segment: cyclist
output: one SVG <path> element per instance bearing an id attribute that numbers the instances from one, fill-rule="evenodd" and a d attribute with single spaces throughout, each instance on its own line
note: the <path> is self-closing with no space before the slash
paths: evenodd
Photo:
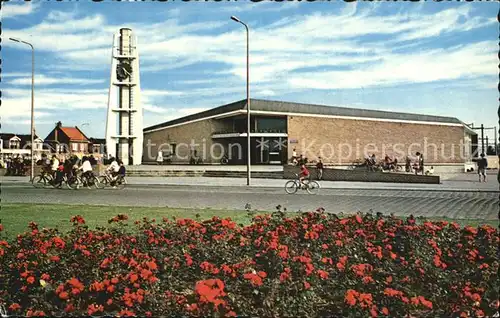
<path id="1" fill-rule="evenodd" d="M 299 179 L 301 186 L 306 184 L 303 183 L 304 179 L 309 178 L 309 172 L 305 165 L 306 164 L 302 164 L 300 169 Z"/>
<path id="2" fill-rule="evenodd" d="M 116 188 L 116 184 L 119 182 L 123 182 L 125 177 L 126 171 L 126 169 L 122 161 L 120 159 L 119 161 L 119 168 L 117 172 L 115 178 L 114 176 L 111 183 L 110 184 L 114 187 L 112 188 Z"/>
<path id="3" fill-rule="evenodd" d="M 90 161 L 88 157 L 84 156 L 82 159 L 82 165 L 77 169 L 83 171 L 82 178 L 86 179 L 86 182 L 87 184 L 92 181 L 93 177 L 93 170 Z"/>
<path id="4" fill-rule="evenodd" d="M 106 170 L 106 171 L 111 173 L 111 175 L 113 178 L 116 177 L 117 174 L 120 167 L 118 163 L 114 157 L 111 157 L 110 160 L 111 163 Z"/>
<path id="5" fill-rule="evenodd" d="M 59 165 L 59 161 L 56 156 L 57 155 L 53 155 L 51 165 L 51 169 L 52 175 L 55 179 L 56 175 L 56 171 L 58 170 Z"/>

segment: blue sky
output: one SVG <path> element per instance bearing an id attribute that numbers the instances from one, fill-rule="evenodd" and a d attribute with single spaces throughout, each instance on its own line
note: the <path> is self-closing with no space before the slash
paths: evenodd
<path id="1" fill-rule="evenodd" d="M 2 105 L 0 109 L 2 132 L 29 133 L 31 55 L 28 47 L 6 40 L 12 36 L 34 43 L 36 51 L 36 130 L 44 138 L 59 119 L 66 126 L 80 126 L 89 137 L 104 137 L 110 70 L 112 35 L 122 27 L 131 27 L 138 36 L 140 57 L 142 98 L 144 110 L 144 127 L 245 98 L 245 28 L 228 18 L 234 14 L 250 26 L 250 61 L 251 97 L 276 100 L 449 116 L 477 125 L 498 126 L 497 110 L 498 104 L 498 26 L 496 18 L 500 4 L 492 2 L 483 3 L 429 2 L 416 3 L 272 2 L 253 3 L 249 1 L 227 2 L 79 2 L 11 1 L 2 6 Z"/>

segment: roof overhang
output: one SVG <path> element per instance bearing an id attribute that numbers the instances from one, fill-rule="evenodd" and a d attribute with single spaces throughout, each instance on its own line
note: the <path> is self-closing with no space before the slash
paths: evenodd
<path id="1" fill-rule="evenodd" d="M 456 123 L 433 121 L 407 120 L 401 119 L 376 118 L 372 117 L 364 117 L 348 116 L 334 115 L 296 112 L 288 112 L 270 111 L 254 110 L 250 109 L 250 114 L 253 115 L 287 116 L 300 116 L 304 117 L 327 118 L 366 121 L 404 123 L 411 124 L 432 125 L 461 127 L 466 125 L 460 123 Z M 143 130 L 144 133 L 149 133 L 192 123 L 204 120 L 213 119 L 221 119 L 239 115 L 247 114 L 247 109 L 240 109 L 238 110 L 230 111 L 225 113 L 199 118 L 192 120 L 171 125 L 148 130 Z"/>
<path id="2" fill-rule="evenodd" d="M 216 134 L 212 135 L 212 139 L 230 138 L 247 137 L 247 133 L 222 133 L 220 134 Z M 285 133 L 250 133 L 250 137 L 282 137 L 287 138 L 289 134 Z"/>

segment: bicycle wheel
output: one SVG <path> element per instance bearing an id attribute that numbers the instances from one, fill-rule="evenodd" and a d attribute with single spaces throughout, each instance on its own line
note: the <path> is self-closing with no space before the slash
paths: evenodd
<path id="1" fill-rule="evenodd" d="M 107 177 L 105 176 L 100 176 L 96 179 L 98 179 L 100 186 L 101 189 L 107 186 L 109 186 L 109 181 Z"/>
<path id="2" fill-rule="evenodd" d="M 306 188 L 309 194 L 317 194 L 319 192 L 320 186 L 318 182 L 314 181 L 310 181 L 307 186 L 307 188 Z"/>
<path id="3" fill-rule="evenodd" d="M 105 184 L 100 181 L 98 177 L 94 176 L 92 176 L 92 180 L 93 184 L 94 185 L 96 189 L 103 189 L 105 186 Z"/>
<path id="4" fill-rule="evenodd" d="M 295 181 L 289 180 L 285 185 L 285 189 L 286 193 L 291 194 L 292 194 L 296 193 L 298 189 L 297 182 Z"/>
<path id="5" fill-rule="evenodd" d="M 122 189 L 125 187 L 126 181 L 124 178 L 119 178 L 116 182 L 115 184 L 116 188 L 121 190 Z"/>
<path id="6" fill-rule="evenodd" d="M 32 180 L 32 185 L 36 188 L 41 188 L 45 187 L 48 182 L 47 181 L 44 176 L 38 175 L 40 176 L 35 176 Z"/>
<path id="7" fill-rule="evenodd" d="M 82 183 L 81 179 L 80 178 L 76 176 L 72 176 L 71 178 L 67 179 L 66 183 L 68 187 L 69 188 L 75 190 L 79 188 Z"/>

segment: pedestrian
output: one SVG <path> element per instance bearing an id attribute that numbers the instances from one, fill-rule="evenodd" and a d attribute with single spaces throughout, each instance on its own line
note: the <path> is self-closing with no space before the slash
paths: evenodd
<path id="1" fill-rule="evenodd" d="M 163 163 L 163 156 L 162 151 L 159 151 L 157 157 L 157 159 L 156 160 L 158 165 L 162 165 Z"/>
<path id="2" fill-rule="evenodd" d="M 324 169 L 323 163 L 321 157 L 317 158 L 319 159 L 317 165 L 316 163 L 317 175 L 318 180 L 322 180 L 323 172 L 323 167 Z"/>
<path id="3" fill-rule="evenodd" d="M 482 179 L 485 183 L 486 181 L 486 169 L 488 165 L 487 160 L 484 153 L 483 154 L 482 152 L 481 157 L 477 162 L 479 179 L 479 182 L 482 182 Z M 482 177 L 484 178 L 481 178 Z"/>

